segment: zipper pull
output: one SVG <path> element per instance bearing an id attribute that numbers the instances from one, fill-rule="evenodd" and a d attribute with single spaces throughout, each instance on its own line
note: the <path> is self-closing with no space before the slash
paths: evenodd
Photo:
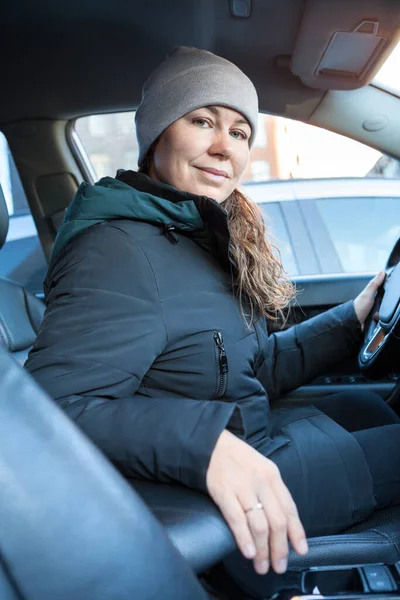
<path id="1" fill-rule="evenodd" d="M 223 338 L 221 332 L 215 332 L 214 337 L 217 347 L 218 347 L 219 359 L 221 374 L 226 375 L 228 372 L 228 362 L 225 349 Z"/>
<path id="2" fill-rule="evenodd" d="M 223 338 L 221 332 L 215 332 L 214 334 L 214 338 L 216 342 L 217 346 L 221 348 L 221 350 L 224 350 L 224 345 Z"/>
<path id="3" fill-rule="evenodd" d="M 170 224 L 165 224 L 164 227 L 164 232 L 172 242 L 173 243 L 175 244 L 179 242 L 179 239 L 176 233 L 175 234 L 176 228 L 174 225 Z"/>

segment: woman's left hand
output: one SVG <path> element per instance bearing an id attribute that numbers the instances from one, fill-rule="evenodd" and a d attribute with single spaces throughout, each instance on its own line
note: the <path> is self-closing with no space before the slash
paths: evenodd
<path id="1" fill-rule="evenodd" d="M 354 308 L 358 319 L 361 325 L 361 329 L 364 330 L 365 321 L 373 307 L 375 298 L 379 287 L 381 286 L 385 279 L 385 272 L 380 271 L 367 285 L 359 295 L 354 299 Z"/>

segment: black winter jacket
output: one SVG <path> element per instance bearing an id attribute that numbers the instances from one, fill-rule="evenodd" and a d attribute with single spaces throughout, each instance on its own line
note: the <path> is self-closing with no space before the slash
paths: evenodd
<path id="1" fill-rule="evenodd" d="M 212 199 L 181 192 L 133 172 L 123 172 L 119 179 L 105 178 L 93 186 L 82 183 L 59 232 L 45 284 L 46 310 L 42 327 L 26 366 L 35 378 L 122 471 L 130 476 L 167 481 L 175 480 L 193 488 L 205 490 L 206 473 L 212 451 L 221 432 L 225 427 L 267 455 L 290 443 L 290 436 L 272 430 L 268 399 L 274 399 L 309 381 L 336 361 L 355 353 L 360 341 L 360 327 L 351 301 L 286 331 L 268 336 L 264 318 L 249 328 L 230 289 L 234 268 L 228 256 L 229 234 L 226 211 Z"/>

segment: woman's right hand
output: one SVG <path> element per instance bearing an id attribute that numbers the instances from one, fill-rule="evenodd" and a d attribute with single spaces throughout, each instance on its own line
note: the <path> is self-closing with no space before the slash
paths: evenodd
<path id="1" fill-rule="evenodd" d="M 208 492 L 221 511 L 229 526 L 243 555 L 254 562 L 254 567 L 257 573 L 265 575 L 271 563 L 275 572 L 282 573 L 286 571 L 289 539 L 298 554 L 306 554 L 308 550 L 305 532 L 298 515 L 297 509 L 290 493 L 282 480 L 278 467 L 270 460 L 259 453 L 249 445 L 224 429 L 219 438 L 212 454 L 207 473 L 207 484 Z M 248 510 L 259 503 L 263 505 L 262 509 Z"/>

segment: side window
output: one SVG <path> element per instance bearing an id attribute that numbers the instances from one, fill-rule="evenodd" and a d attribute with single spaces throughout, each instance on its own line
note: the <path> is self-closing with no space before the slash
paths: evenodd
<path id="1" fill-rule="evenodd" d="M 279 248 L 284 268 L 291 275 L 310 275 L 323 273 L 354 272 L 358 270 L 374 270 L 391 242 L 371 247 L 375 260 L 367 264 L 356 256 L 355 243 L 352 251 L 343 259 L 344 241 L 337 241 L 339 232 L 332 232 L 332 247 L 321 249 L 322 235 L 315 218 L 308 221 L 307 214 L 294 205 L 297 201 L 320 198 L 323 204 L 334 182 L 336 200 L 330 192 L 329 208 L 320 208 L 321 216 L 329 230 L 336 227 L 326 215 L 327 211 L 339 214 L 343 206 L 349 207 L 347 190 L 349 178 L 356 185 L 368 178 L 375 187 L 384 179 L 400 179 L 400 161 L 383 155 L 378 151 L 353 140 L 320 128 L 285 118 L 260 113 L 257 134 L 251 153 L 249 164 L 242 178 L 243 189 L 247 195 L 262 206 L 262 212 L 267 215 L 267 231 L 272 233 L 271 241 Z M 86 152 L 97 177 L 109 176 L 114 177 L 118 169 L 136 169 L 138 153 L 134 121 L 134 111 L 115 114 L 95 115 L 78 119 L 75 124 L 75 129 Z M 350 207 L 347 227 L 353 239 L 360 239 L 364 231 L 373 230 L 377 216 L 368 208 L 372 198 L 364 198 L 361 189 L 353 191 L 351 203 L 359 208 L 363 217 L 356 219 Z M 288 220 L 289 210 L 281 210 L 282 202 L 291 201 L 292 217 Z M 396 234 L 395 219 L 388 240 Z M 294 212 L 298 214 L 303 223 L 295 223 Z"/>
<path id="2" fill-rule="evenodd" d="M 38 236 L 37 232 L 14 162 L 4 135 L 0 132 L 0 175 L 1 191 L 4 196 L 7 205 L 9 216 L 9 227 L 5 245 L 0 250 L 0 276 L 16 281 L 33 293 L 41 293 L 43 289 L 43 282 L 47 269 L 47 264 Z"/>
<path id="3" fill-rule="evenodd" d="M 134 170 L 137 168 L 138 150 L 134 117 L 136 112 L 130 112 L 94 115 L 78 119 L 75 123 L 75 130 L 78 135 L 88 157 L 95 174 L 98 179 L 105 176 L 115 177 L 118 169 Z"/>
<path id="4" fill-rule="evenodd" d="M 321 199 L 316 201 L 317 206 L 338 256 L 344 271 L 349 272 L 377 271 L 384 268 L 390 252 L 400 235 L 400 184 L 399 187 L 399 197 L 359 198 L 341 198 Z"/>

